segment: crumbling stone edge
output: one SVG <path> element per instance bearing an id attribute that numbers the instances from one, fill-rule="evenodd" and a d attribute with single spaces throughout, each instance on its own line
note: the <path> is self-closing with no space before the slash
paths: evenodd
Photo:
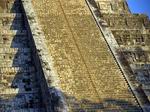
<path id="1" fill-rule="evenodd" d="M 32 47 L 35 47 L 35 51 L 34 52 L 38 55 L 34 57 L 36 58 L 37 57 L 40 59 L 35 59 L 36 63 L 37 69 L 39 72 L 38 76 L 40 81 L 40 77 L 41 78 L 41 82 L 39 83 L 44 83 L 43 81 L 46 81 L 46 85 L 44 86 L 48 86 L 45 88 L 43 87 L 44 85 L 41 86 L 41 90 L 42 88 L 44 93 L 43 94 L 46 99 L 44 101 L 45 106 L 46 104 L 46 108 L 47 112 L 68 112 L 68 109 L 66 101 L 64 96 L 59 86 L 59 79 L 56 71 L 53 66 L 53 60 L 51 56 L 50 55 L 48 48 L 46 44 L 46 40 L 44 34 L 44 33 L 40 27 L 36 13 L 35 13 L 32 5 L 31 0 L 21 0 L 24 11 L 26 18 L 28 26 L 28 31 L 29 29 L 31 34 L 30 37 L 32 38 L 35 45 Z M 39 74 L 43 73 L 44 78 L 42 81 L 42 78 Z M 45 90 L 46 88 L 48 89 L 47 91 Z M 46 92 L 47 92 L 49 93 L 46 94 Z M 38 62 L 39 60 L 39 64 Z M 57 98 L 57 102 L 56 100 Z M 42 70 L 39 70 L 40 69 Z M 48 94 L 50 95 L 47 95 Z"/>

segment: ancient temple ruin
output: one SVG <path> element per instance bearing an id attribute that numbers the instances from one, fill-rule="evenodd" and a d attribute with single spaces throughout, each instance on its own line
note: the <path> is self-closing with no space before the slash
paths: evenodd
<path id="1" fill-rule="evenodd" d="M 0 112 L 150 112 L 150 49 L 149 45 L 150 39 L 150 22 L 147 16 L 142 14 L 133 14 L 131 13 L 125 0 L 0 0 Z"/>

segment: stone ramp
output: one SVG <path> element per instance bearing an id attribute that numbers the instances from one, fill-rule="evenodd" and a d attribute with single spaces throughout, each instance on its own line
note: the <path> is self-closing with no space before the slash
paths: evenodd
<path id="1" fill-rule="evenodd" d="M 52 1 L 46 0 L 36 1 L 32 0 L 33 6 L 36 13 L 41 26 L 44 32 L 47 44 L 49 50 L 49 54 L 53 59 L 53 66 L 58 75 L 60 80 L 59 84 L 61 91 L 64 95 L 68 104 L 69 112 L 74 112 L 85 111 L 89 112 L 94 111 L 94 112 L 103 111 L 112 111 L 116 112 L 125 111 L 132 111 L 137 112 L 141 111 L 138 105 L 123 76 L 112 55 L 101 33 L 98 29 L 90 12 L 85 1 L 83 0 L 50 0 Z"/>

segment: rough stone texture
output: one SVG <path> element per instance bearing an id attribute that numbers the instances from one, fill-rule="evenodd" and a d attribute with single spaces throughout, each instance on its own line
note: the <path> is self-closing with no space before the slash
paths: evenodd
<path id="1" fill-rule="evenodd" d="M 126 79 L 130 86 L 139 103 L 143 110 L 143 111 L 148 112 L 150 111 L 149 92 L 149 87 L 148 89 L 149 83 L 149 43 L 148 45 L 149 39 L 149 28 L 150 23 L 147 16 L 143 15 L 136 14 L 132 15 L 128 9 L 127 12 L 120 12 L 121 7 L 116 9 L 115 14 L 112 8 L 109 9 L 111 10 L 104 11 L 103 5 L 106 4 L 114 5 L 113 1 L 107 1 L 98 0 L 95 2 L 92 0 L 88 0 L 89 6 L 95 18 L 100 29 L 103 33 L 105 39 L 110 47 L 111 50 L 113 54 L 116 59 L 118 64 L 122 70 Z M 124 0 L 123 0 L 119 2 L 122 4 L 126 4 Z M 119 6 L 117 1 L 115 5 Z M 96 7 L 94 11 L 92 7 Z M 125 11 L 125 6 L 124 9 Z"/>
<path id="2" fill-rule="evenodd" d="M 107 112 L 122 112 L 126 111 L 131 112 L 149 112 L 150 89 L 149 84 L 149 49 L 150 23 L 147 16 L 143 15 L 132 15 L 129 10 L 125 0 L 100 0 L 47 0 L 1 0 L 0 3 L 0 77 L 0 112 Z"/>
<path id="3" fill-rule="evenodd" d="M 58 87 L 59 82 L 57 74 L 55 73 L 55 69 L 52 65 L 53 63 L 51 57 L 51 55 L 49 55 L 49 52 L 46 45 L 46 40 L 44 34 L 41 29 L 40 25 L 38 24 L 38 20 L 36 17 L 32 4 L 30 0 L 22 0 L 22 1 L 27 19 L 27 24 L 31 27 L 28 27 L 28 30 L 30 30 L 30 34 L 33 42 L 30 44 L 34 43 L 35 44 L 34 47 L 35 47 L 34 51 L 36 55 L 35 56 L 36 58 L 34 59 L 36 66 L 37 70 L 38 68 L 38 74 L 41 76 L 37 78 L 39 79 L 42 92 L 42 96 L 43 102 L 45 106 L 47 112 L 55 111 L 58 112 L 66 112 L 67 110 L 66 101 L 65 103 L 64 97 L 59 89 L 59 85 Z M 42 69 L 39 69 L 40 68 Z"/>
<path id="4" fill-rule="evenodd" d="M 45 111 L 44 107 L 42 103 L 41 92 L 37 78 L 37 71 L 35 65 L 33 61 L 33 57 L 32 48 L 31 48 L 29 43 L 30 39 L 25 23 L 25 18 L 22 7 L 21 2 L 18 0 L 1 0 L 0 3 L 0 112 L 43 112 Z"/>
<path id="5" fill-rule="evenodd" d="M 91 13 L 88 8 L 86 2 L 83 0 L 71 0 L 67 1 L 61 0 L 42 0 L 37 2 L 33 0 L 32 2 L 37 18 L 44 33 L 46 41 L 47 46 L 49 51 L 49 55 L 52 57 L 53 67 L 60 81 L 59 84 L 60 90 L 64 95 L 68 104 L 69 112 L 88 111 L 119 111 L 123 110 L 130 111 L 141 111 L 138 105 L 123 76 L 110 51 L 101 33 L 96 26 L 92 17 Z"/>

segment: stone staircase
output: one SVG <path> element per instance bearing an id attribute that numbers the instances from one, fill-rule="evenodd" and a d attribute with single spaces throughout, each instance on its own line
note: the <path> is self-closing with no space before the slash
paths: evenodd
<path id="1" fill-rule="evenodd" d="M 21 2 L 18 0 L 5 0 L 7 1 L 2 1 L 3 6 L 3 10 L 0 10 L 0 61 L 0 112 L 44 112 L 45 110 L 42 105 L 42 103 L 40 93 L 40 88 L 38 84 L 38 81 L 36 77 L 36 71 L 35 66 L 33 62 L 32 51 L 29 44 L 29 36 L 26 29 L 24 15 L 22 11 Z"/>
<path id="2" fill-rule="evenodd" d="M 54 65 L 59 77 L 60 83 L 60 90 L 65 94 L 65 98 L 69 108 L 69 112 L 78 112 L 82 111 L 91 112 L 120 112 L 124 111 L 135 112 L 142 112 L 142 111 L 132 93 L 129 89 L 127 83 L 124 78 L 105 41 L 102 35 L 99 31 L 95 24 L 90 12 L 84 0 L 72 0 L 68 1 L 58 0 L 59 1 L 53 0 L 42 0 L 37 2 L 32 0 L 33 6 L 37 14 L 37 18 L 41 24 L 43 32 L 44 32 L 50 55 L 52 55 Z"/>

